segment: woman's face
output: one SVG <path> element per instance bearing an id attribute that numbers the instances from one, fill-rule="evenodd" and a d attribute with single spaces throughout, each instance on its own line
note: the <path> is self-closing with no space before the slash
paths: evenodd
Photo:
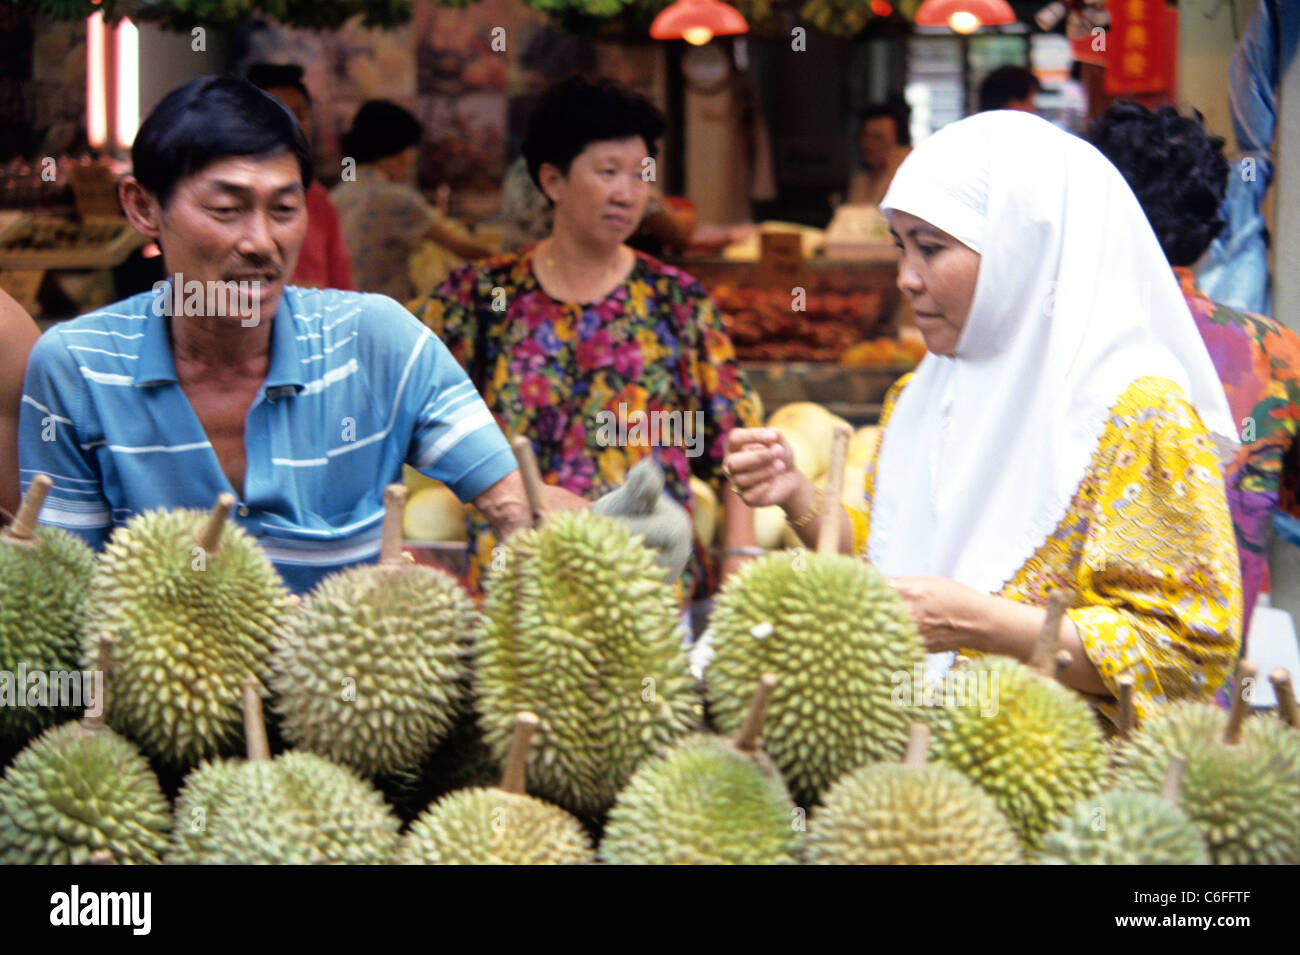
<path id="1" fill-rule="evenodd" d="M 649 193 L 649 182 L 643 175 L 648 150 L 644 141 L 639 135 L 627 139 L 592 142 L 572 162 L 566 176 L 552 164 L 544 163 L 538 173 L 544 191 L 555 204 L 555 228 L 568 230 L 577 236 L 599 245 L 618 245 L 632 235 L 640 225 Z"/>
<path id="2" fill-rule="evenodd" d="M 892 213 L 891 233 L 902 255 L 898 271 L 897 286 L 908 298 L 928 350 L 936 355 L 952 356 L 967 318 L 975 291 L 981 256 L 953 237 L 920 218 L 895 209 Z"/>

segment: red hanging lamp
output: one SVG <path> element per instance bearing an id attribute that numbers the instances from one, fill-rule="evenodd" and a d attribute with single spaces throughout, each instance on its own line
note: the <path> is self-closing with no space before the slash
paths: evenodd
<path id="1" fill-rule="evenodd" d="M 1015 13 L 1005 0 L 925 0 L 917 11 L 915 18 L 916 25 L 927 26 L 947 26 L 959 33 L 970 33 L 982 26 L 1008 24 L 1016 21 Z"/>
<path id="2" fill-rule="evenodd" d="M 718 0 L 678 0 L 657 15 L 650 28 L 650 37 L 661 40 L 682 39 L 694 45 L 706 45 L 714 36 L 748 33 L 748 25 L 742 14 L 733 7 Z"/>

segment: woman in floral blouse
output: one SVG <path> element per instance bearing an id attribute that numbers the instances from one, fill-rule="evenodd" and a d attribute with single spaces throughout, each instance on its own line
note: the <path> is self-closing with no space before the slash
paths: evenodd
<path id="1" fill-rule="evenodd" d="M 657 140 L 664 128 L 663 118 L 649 102 L 610 83 L 572 80 L 550 89 L 537 104 L 523 148 L 531 176 L 555 207 L 552 234 L 530 250 L 458 269 L 417 311 L 465 367 L 506 434 L 530 437 L 544 481 L 591 500 L 621 484 L 630 465 L 652 453 L 665 471 L 667 493 L 693 513 L 689 477 L 717 478 L 731 428 L 758 426 L 758 414 L 714 304 L 699 283 L 681 271 L 630 249 L 624 244 L 642 219 Z M 470 517 L 470 585 L 477 590 L 489 569 L 496 542 L 487 523 L 476 514 Z M 753 544 L 752 513 L 729 493 L 725 517 L 727 547 L 737 550 Z M 701 567 L 692 561 L 680 579 L 683 600 L 690 598 Z"/>
<path id="2" fill-rule="evenodd" d="M 886 574 L 908 604 L 927 645 L 931 675 L 944 675 L 956 651 L 1031 658 L 1051 591 L 1068 588 L 1074 596 L 1061 627 L 1061 646 L 1072 655 L 1062 682 L 1096 698 L 1103 715 L 1114 721 L 1120 679 L 1132 678 L 1139 720 L 1178 698 L 1210 699 L 1235 666 L 1240 642 L 1241 581 L 1220 465 L 1236 451 L 1236 431 L 1214 367 L 1140 207 L 1118 172 L 1093 147 L 1028 113 L 985 112 L 944 128 L 918 147 L 902 165 L 882 204 L 902 252 L 898 283 L 910 300 L 931 355 L 887 397 L 881 441 L 867 475 L 863 513 L 836 511 L 843 549 L 862 554 Z M 749 505 L 781 504 L 812 541 L 823 518 L 812 488 L 793 471 L 789 448 L 777 435 L 762 431 L 732 433 L 727 463 Z"/>

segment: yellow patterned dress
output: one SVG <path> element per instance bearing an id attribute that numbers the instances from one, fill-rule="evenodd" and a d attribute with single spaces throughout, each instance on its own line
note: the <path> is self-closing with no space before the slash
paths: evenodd
<path id="1" fill-rule="evenodd" d="M 1241 582 L 1232 523 L 1213 443 L 1179 387 L 1166 379 L 1149 377 L 1133 382 L 1114 406 L 1099 445 L 1067 513 L 1049 537 L 1003 587 L 999 595 L 1022 603 L 1044 606 L 1049 591 L 1070 586 L 1077 596 L 1068 615 L 1079 631 L 1086 654 L 1113 696 L 1123 675 L 1134 678 L 1136 714 L 1140 721 L 1179 699 L 1210 700 L 1235 667 L 1241 643 Z M 873 458 L 866 475 L 864 511 L 849 509 L 854 525 L 854 553 L 865 554 L 876 466 Z M 884 403 L 880 425 L 885 427 L 909 375 L 894 385 Z M 1111 727 L 1117 722 L 1117 707 L 1113 701 L 1094 700 Z"/>

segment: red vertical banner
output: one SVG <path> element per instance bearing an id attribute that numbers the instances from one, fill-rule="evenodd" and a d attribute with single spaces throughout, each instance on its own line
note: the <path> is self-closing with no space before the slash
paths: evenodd
<path id="1" fill-rule="evenodd" d="M 1105 92 L 1112 96 L 1142 94 L 1174 93 L 1176 86 L 1178 31 L 1178 10 L 1163 0 L 1108 0 L 1107 5 L 1112 24 L 1106 34 L 1106 67 Z"/>

